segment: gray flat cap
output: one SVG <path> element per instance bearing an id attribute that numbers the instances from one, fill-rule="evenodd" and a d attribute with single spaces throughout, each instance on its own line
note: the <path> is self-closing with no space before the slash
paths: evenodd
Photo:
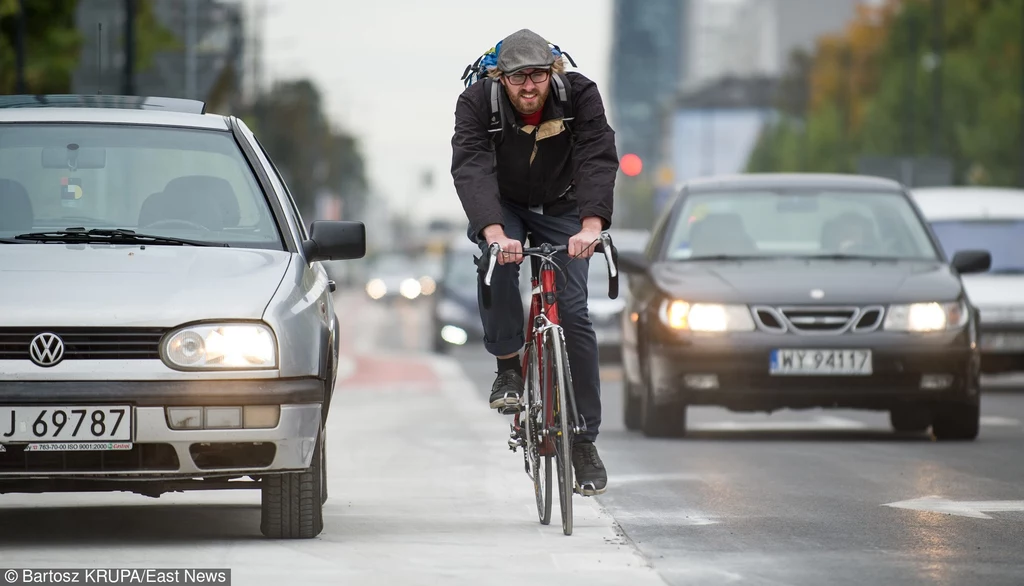
<path id="1" fill-rule="evenodd" d="M 497 61 L 497 69 L 506 74 L 512 73 L 527 68 L 546 68 L 551 66 L 556 60 L 547 41 L 536 33 L 527 29 L 522 29 L 505 38 L 502 42 Z"/>

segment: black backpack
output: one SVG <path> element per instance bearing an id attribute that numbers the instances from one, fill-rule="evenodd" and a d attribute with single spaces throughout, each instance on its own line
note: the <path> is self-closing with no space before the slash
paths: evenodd
<path id="1" fill-rule="evenodd" d="M 492 136 L 492 141 L 496 146 L 501 140 L 507 119 L 501 96 L 502 85 L 488 76 L 488 67 L 496 66 L 498 50 L 500 51 L 501 41 L 481 56 L 473 63 L 467 66 L 462 77 L 466 88 L 478 82 L 484 82 L 485 90 L 489 97 L 490 108 L 489 127 L 488 131 Z M 558 101 L 563 113 L 562 119 L 569 134 L 574 139 L 571 129 L 571 123 L 574 118 L 572 103 L 572 90 L 570 81 L 564 74 L 552 73 L 551 80 L 553 85 L 551 95 Z M 552 53 L 557 57 L 564 55 L 575 68 L 576 64 L 568 53 L 563 52 L 558 46 L 552 44 Z"/>

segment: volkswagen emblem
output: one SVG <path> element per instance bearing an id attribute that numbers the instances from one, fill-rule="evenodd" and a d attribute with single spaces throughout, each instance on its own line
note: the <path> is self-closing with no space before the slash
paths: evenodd
<path id="1" fill-rule="evenodd" d="M 815 299 L 822 299 L 824 296 L 824 291 L 820 289 L 812 289 L 810 292 L 810 296 Z"/>
<path id="2" fill-rule="evenodd" d="M 29 354 L 32 361 L 36 364 L 43 367 L 52 367 L 59 363 L 64 357 L 64 344 L 61 338 L 54 333 L 45 332 L 34 337 L 30 343 L 29 350 Z"/>

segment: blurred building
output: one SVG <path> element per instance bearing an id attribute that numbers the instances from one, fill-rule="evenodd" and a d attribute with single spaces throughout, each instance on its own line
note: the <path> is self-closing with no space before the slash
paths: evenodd
<path id="1" fill-rule="evenodd" d="M 200 99 L 208 102 L 210 109 L 228 113 L 238 107 L 245 78 L 246 46 L 243 3 L 237 0 L 150 0 L 156 21 L 174 36 L 178 47 L 156 53 L 149 68 L 141 68 L 136 55 L 135 94 L 140 95 L 155 95 Z M 90 0 L 78 3 L 76 15 L 77 27 L 83 38 L 80 60 L 72 80 L 72 92 L 91 94 L 100 91 L 107 94 L 122 94 L 124 90 L 126 0 Z M 136 47 L 141 40 L 136 32 Z"/>

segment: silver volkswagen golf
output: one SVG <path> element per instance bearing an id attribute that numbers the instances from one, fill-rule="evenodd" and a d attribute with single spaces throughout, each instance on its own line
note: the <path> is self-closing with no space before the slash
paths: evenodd
<path id="1" fill-rule="evenodd" d="M 316 221 L 308 234 L 285 183 L 251 131 L 238 118 L 206 113 L 204 103 L 175 99 L 107 96 L 1 96 L 0 101 L 0 492 L 130 491 L 155 497 L 170 491 L 254 488 L 262 493 L 262 534 L 274 538 L 310 538 L 320 534 L 326 490 L 324 432 L 337 369 L 339 332 L 329 279 L 320 261 L 362 258 L 365 252 L 365 228 L 360 222 Z"/>

